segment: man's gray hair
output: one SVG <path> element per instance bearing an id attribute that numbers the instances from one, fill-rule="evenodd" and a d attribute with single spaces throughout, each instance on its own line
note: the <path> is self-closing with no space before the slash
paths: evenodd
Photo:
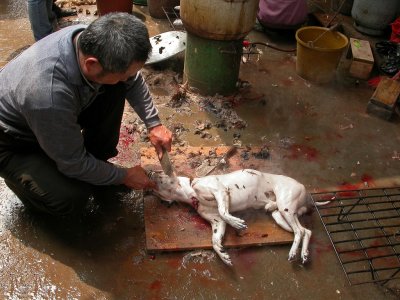
<path id="1" fill-rule="evenodd" d="M 100 17 L 90 24 L 82 33 L 79 38 L 78 44 L 81 51 L 86 55 L 91 55 L 97 58 L 106 72 L 121 73 L 125 72 L 133 62 L 144 62 L 148 59 L 151 49 L 148 31 L 144 23 L 136 17 L 127 13 L 110 13 Z"/>

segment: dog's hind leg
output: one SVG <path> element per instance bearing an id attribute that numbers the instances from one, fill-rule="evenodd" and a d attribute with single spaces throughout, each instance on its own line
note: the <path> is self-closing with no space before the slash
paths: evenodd
<path id="1" fill-rule="evenodd" d="M 221 218 L 230 225 L 236 229 L 241 230 L 248 228 L 244 220 L 236 217 L 230 214 L 229 212 L 230 192 L 229 188 L 226 190 L 220 190 L 217 192 L 213 193 L 218 206 L 218 211 L 220 215 Z"/>
<path id="2" fill-rule="evenodd" d="M 295 215 L 295 219 L 297 226 L 304 229 L 304 233 L 302 243 L 302 247 L 301 254 L 302 262 L 303 264 L 307 262 L 309 258 L 309 252 L 308 248 L 310 239 L 312 234 L 311 230 L 308 229 L 302 226 L 297 216 L 298 215 Z"/>
<path id="3" fill-rule="evenodd" d="M 285 230 L 289 232 L 293 232 L 293 230 L 282 216 L 280 212 L 278 210 L 274 210 L 271 215 L 279 226 Z"/>
<path id="4" fill-rule="evenodd" d="M 296 222 L 297 216 L 295 213 L 284 210 L 285 211 L 280 211 L 283 217 L 293 230 L 294 234 L 294 240 L 290 250 L 288 260 L 294 260 L 297 254 L 298 249 L 301 241 L 304 235 L 305 230 L 302 226 L 298 226 L 298 222 Z"/>
<path id="5" fill-rule="evenodd" d="M 230 257 L 225 251 L 222 245 L 222 243 L 224 236 L 226 228 L 226 223 L 217 215 L 210 214 L 203 212 L 199 212 L 200 215 L 205 219 L 210 222 L 212 229 L 212 246 L 214 250 L 225 264 L 232 266 L 232 263 Z"/>

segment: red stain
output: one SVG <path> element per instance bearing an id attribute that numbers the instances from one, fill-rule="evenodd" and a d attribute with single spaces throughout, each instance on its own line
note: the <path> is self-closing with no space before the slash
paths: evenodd
<path id="1" fill-rule="evenodd" d="M 193 197 L 191 199 L 192 201 L 192 205 L 193 207 L 197 212 L 199 204 L 199 200 L 197 198 Z"/>
<path id="2" fill-rule="evenodd" d="M 171 268 L 173 268 L 178 269 L 181 265 L 182 263 L 181 258 L 168 258 L 167 263 Z"/>
<path id="3" fill-rule="evenodd" d="M 120 132 L 119 143 L 122 147 L 126 148 L 130 145 L 135 141 L 132 134 L 132 129 L 129 128 L 125 126 L 122 126 Z"/>
<path id="4" fill-rule="evenodd" d="M 159 291 L 161 289 L 162 285 L 161 281 L 157 280 L 156 280 L 152 282 L 150 286 L 151 291 L 152 290 Z"/>
<path id="5" fill-rule="evenodd" d="M 245 272 L 248 273 L 252 270 L 254 266 L 259 264 L 259 259 L 257 255 L 258 250 L 260 249 L 250 248 L 244 248 L 240 249 L 237 249 L 237 251 L 231 251 L 231 256 L 234 263 L 237 268 L 241 273 Z"/>
<path id="6" fill-rule="evenodd" d="M 332 192 L 331 194 L 317 195 L 316 196 L 315 200 L 318 201 L 323 201 L 321 202 L 328 201 L 332 201 L 336 199 L 336 198 Z M 325 192 L 323 191 L 322 191 L 320 192 Z"/>
<path id="7" fill-rule="evenodd" d="M 367 174 L 364 174 L 361 176 L 361 180 L 364 184 L 365 182 L 368 183 L 368 186 L 374 186 L 375 184 L 374 185 L 374 181 L 373 177 Z"/>
<path id="8" fill-rule="evenodd" d="M 135 131 L 131 128 L 126 127 L 128 126 L 123 125 L 120 130 L 119 142 L 117 146 L 118 151 L 118 155 L 114 159 L 119 162 L 117 163 L 124 164 L 124 162 L 131 162 L 132 160 L 132 151 L 130 151 L 131 144 L 132 145 L 133 145 L 135 141 L 133 133 Z"/>
<path id="9" fill-rule="evenodd" d="M 377 240 L 373 240 L 370 244 L 366 245 L 367 249 L 365 250 L 360 250 L 349 252 L 342 254 L 342 259 L 345 261 L 349 261 L 352 259 L 372 258 L 382 256 L 391 255 L 390 257 L 378 258 L 373 260 L 374 266 L 382 268 L 383 267 L 391 267 L 399 265 L 398 259 L 389 246 L 376 248 L 369 248 L 367 247 L 386 246 L 385 242 Z M 339 248 L 338 246 L 338 252 L 347 250 L 345 247 Z"/>
<path id="10" fill-rule="evenodd" d="M 194 223 L 195 227 L 200 230 L 210 230 L 211 225 L 205 220 L 200 216 L 197 214 L 195 214 L 191 216 L 190 221 Z"/>
<path id="11" fill-rule="evenodd" d="M 338 193 L 338 196 L 341 197 L 354 197 L 358 196 L 357 192 L 353 192 L 352 190 L 357 190 L 360 188 L 361 184 L 353 184 L 345 183 L 345 182 L 338 186 L 338 190 L 343 190 L 346 192 L 342 192 Z"/>
<path id="12" fill-rule="evenodd" d="M 308 161 L 314 161 L 318 159 L 319 154 L 317 149 L 304 145 L 297 144 L 293 144 L 290 148 L 290 154 L 288 157 L 291 159 L 304 159 Z"/>
<path id="13" fill-rule="evenodd" d="M 331 243 L 327 243 L 311 238 L 310 247 L 312 252 L 318 255 L 322 254 L 323 253 L 329 252 L 333 250 Z M 315 256 L 313 253 L 313 257 Z"/>
<path id="14" fill-rule="evenodd" d="M 389 257 L 379 258 L 373 261 L 377 264 L 379 264 L 379 267 L 390 267 L 399 266 L 399 262 L 396 255 L 395 255 L 393 250 L 386 242 L 380 241 L 376 239 L 371 244 L 367 246 L 384 246 L 386 247 L 372 248 L 366 250 L 366 251 L 369 257 L 385 256 L 389 255 Z"/>

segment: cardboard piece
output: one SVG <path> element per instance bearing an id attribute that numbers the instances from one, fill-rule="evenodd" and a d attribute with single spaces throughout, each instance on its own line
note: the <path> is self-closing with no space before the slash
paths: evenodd
<path id="1" fill-rule="evenodd" d="M 349 70 L 350 75 L 356 78 L 363 79 L 368 79 L 374 66 L 374 59 L 370 44 L 367 40 L 361 40 L 353 38 L 350 38 L 350 45 L 349 50 L 351 54 L 352 60 Z"/>

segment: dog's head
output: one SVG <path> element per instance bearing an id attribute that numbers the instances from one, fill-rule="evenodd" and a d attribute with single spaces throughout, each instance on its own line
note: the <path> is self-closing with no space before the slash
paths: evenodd
<path id="1" fill-rule="evenodd" d="M 175 201 L 184 202 L 188 202 L 195 194 L 193 190 L 190 185 L 190 179 L 187 177 L 170 177 L 161 172 L 150 171 L 148 174 L 149 178 L 155 182 L 157 187 L 153 189 L 153 193 L 160 198 L 165 201 L 171 202 Z"/>

